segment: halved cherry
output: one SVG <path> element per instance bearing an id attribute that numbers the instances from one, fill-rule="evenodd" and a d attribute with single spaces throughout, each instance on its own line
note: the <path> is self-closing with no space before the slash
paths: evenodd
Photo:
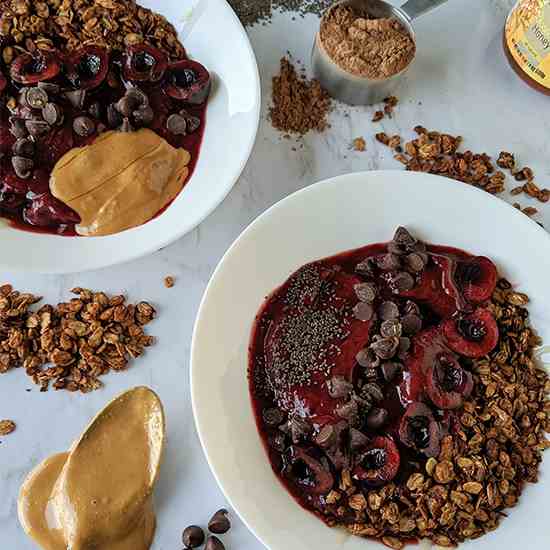
<path id="1" fill-rule="evenodd" d="M 140 44 L 129 47 L 124 57 L 123 75 L 126 80 L 132 82 L 157 82 L 163 77 L 168 66 L 168 59 L 165 53 L 161 50 L 145 44 Z"/>
<path id="2" fill-rule="evenodd" d="M 12 79 L 20 84 L 29 85 L 53 79 L 58 76 L 61 70 L 61 60 L 55 52 L 37 50 L 34 54 L 24 53 L 18 56 L 13 62 L 10 69 L 10 74 Z"/>
<path id="3" fill-rule="evenodd" d="M 496 267 L 490 259 L 482 256 L 478 256 L 465 261 L 458 262 L 455 271 L 455 279 L 458 286 L 461 290 L 467 301 L 474 303 L 481 303 L 490 299 L 496 286 L 498 276 Z"/>
<path id="4" fill-rule="evenodd" d="M 355 466 L 353 470 L 353 475 L 354 479 L 361 481 L 370 486 L 380 486 L 390 482 L 397 475 L 400 465 L 400 454 L 394 441 L 389 437 L 380 436 L 372 439 L 363 452 L 359 455 Z"/>
<path id="5" fill-rule="evenodd" d="M 477 308 L 472 314 L 445 321 L 443 325 L 443 331 L 449 347 L 457 353 L 470 358 L 479 358 L 491 352 L 495 347 L 498 341 L 499 333 L 497 324 L 493 316 L 489 310 L 481 308 Z"/>
<path id="6" fill-rule="evenodd" d="M 204 102 L 207 98 L 209 94 L 211 86 L 211 81 L 210 74 L 204 66 L 197 62 L 189 60 L 183 60 L 170 65 L 167 72 L 167 83 L 166 92 L 170 97 L 193 104 L 199 104 Z"/>
<path id="7" fill-rule="evenodd" d="M 318 460 L 303 448 L 295 445 L 291 447 L 290 466 L 286 473 L 292 482 L 299 486 L 306 491 L 315 494 L 324 494 L 329 492 L 332 488 L 334 484 L 334 477 L 328 468 L 327 468 Z"/>
<path id="8" fill-rule="evenodd" d="M 426 377 L 426 391 L 434 405 L 441 409 L 456 409 L 463 405 L 464 398 L 469 396 L 473 388 L 473 381 L 471 373 L 462 368 L 454 354 L 448 353 L 441 353 L 436 356 L 434 363 L 428 370 Z"/>
<path id="9" fill-rule="evenodd" d="M 67 62 L 67 76 L 75 88 L 85 90 L 98 87 L 105 79 L 109 70 L 109 54 L 106 49 L 99 46 L 89 45 L 78 50 L 70 56 Z"/>
<path id="10" fill-rule="evenodd" d="M 420 402 L 414 402 L 409 405 L 401 420 L 399 428 L 399 436 L 403 444 L 428 457 L 435 457 L 439 455 L 440 449 L 440 443 L 442 435 L 440 425 L 435 419 L 431 410 L 428 406 Z"/>

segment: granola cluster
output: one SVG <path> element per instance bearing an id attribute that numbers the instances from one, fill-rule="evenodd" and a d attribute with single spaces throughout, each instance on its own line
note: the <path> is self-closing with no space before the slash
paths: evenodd
<path id="1" fill-rule="evenodd" d="M 327 504 L 337 504 L 336 517 L 330 517 L 329 522 L 339 524 L 337 517 L 348 518 L 352 515 L 354 521 L 346 523 L 346 528 L 355 535 L 381 538 L 388 547 L 399 550 L 412 538 L 428 538 L 440 546 L 451 547 L 467 539 L 473 539 L 495 529 L 505 515 L 505 510 L 516 505 L 526 482 L 537 482 L 542 452 L 550 446 L 545 434 L 550 431 L 550 380 L 547 373 L 535 364 L 534 349 L 542 343 L 529 324 L 526 295 L 512 290 L 508 281 L 501 279 L 493 295 L 490 308 L 497 321 L 500 334 L 499 344 L 489 356 L 471 362 L 475 384 L 473 394 L 464 404 L 456 429 L 443 439 L 439 456 L 428 459 L 419 471 L 410 474 L 403 484 L 390 483 L 379 489 L 363 491 L 346 469 L 341 473 L 338 490 L 332 490 L 326 498 Z"/>
<path id="2" fill-rule="evenodd" d="M 163 16 L 140 6 L 133 0 L 45 0 L 41 1 L 21 0 L 1 0 L 0 5 L 0 42 L 4 61 L 9 64 L 20 51 L 48 50 L 58 47 L 70 51 L 75 50 L 85 45 L 94 44 L 110 48 L 121 49 L 143 42 L 164 50 L 174 59 L 180 59 L 185 56 L 185 51 L 178 39 L 176 30 Z"/>
<path id="3" fill-rule="evenodd" d="M 71 291 L 77 296 L 68 302 L 54 306 L 47 304 L 34 311 L 29 308 L 42 299 L 31 294 L 17 292 L 9 285 L 2 285 L 0 289 L 0 373 L 4 373 L 13 368 L 24 367 L 26 374 L 45 392 L 51 383 L 56 390 L 80 391 L 86 393 L 97 389 L 102 385 L 100 377 L 110 371 L 122 371 L 128 367 L 130 358 L 136 358 L 142 355 L 145 347 L 152 346 L 155 338 L 145 334 L 144 328 L 156 315 L 154 308 L 146 302 L 127 304 L 124 296 L 109 296 L 105 293 L 76 288 Z"/>

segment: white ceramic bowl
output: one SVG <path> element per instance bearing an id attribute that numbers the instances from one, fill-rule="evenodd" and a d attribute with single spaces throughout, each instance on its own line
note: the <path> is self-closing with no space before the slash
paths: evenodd
<path id="1" fill-rule="evenodd" d="M 252 149 L 259 124 L 260 88 L 257 64 L 246 33 L 238 19 L 225 0 L 140 0 L 140 4 L 162 13 L 179 29 L 185 29 L 184 44 L 190 56 L 204 64 L 216 78 L 207 110 L 205 133 L 197 165 L 191 178 L 177 198 L 162 215 L 140 227 L 107 237 L 85 238 L 63 237 L 17 230 L 0 220 L 0 240 L 1 244 L 0 267 L 7 270 L 21 270 L 48 273 L 62 273 L 89 270 L 127 261 L 158 250 L 190 231 L 218 206 L 231 189 L 242 171 Z M 193 5 L 191 24 L 184 25 L 183 20 Z"/>
<path id="2" fill-rule="evenodd" d="M 550 270 L 550 236 L 530 219 L 503 201 L 476 189 L 445 178 L 417 173 L 391 171 L 358 173 L 337 177 L 307 188 L 288 197 L 259 217 L 234 243 L 215 271 L 203 299 L 195 326 L 191 356 L 191 377 L 193 405 L 197 428 L 210 466 L 223 491 L 246 524 L 266 546 L 274 550 L 333 550 L 337 548 L 364 550 L 383 548 L 377 542 L 351 537 L 342 531 L 327 528 L 315 517 L 298 506 L 279 483 L 271 469 L 257 432 L 251 409 L 247 381 L 247 345 L 254 317 L 265 296 L 304 263 L 366 244 L 390 240 L 397 225 L 405 225 L 421 238 L 430 242 L 458 247 L 494 259 L 503 274 L 532 297 L 531 311 L 533 323 L 546 342 L 550 342 L 550 292 L 548 281 Z M 528 486 L 518 506 L 495 532 L 462 546 L 469 549 L 506 550 L 547 548 L 550 540 L 550 508 L 547 501 L 550 488 L 550 455 L 544 461 L 540 484 Z"/>

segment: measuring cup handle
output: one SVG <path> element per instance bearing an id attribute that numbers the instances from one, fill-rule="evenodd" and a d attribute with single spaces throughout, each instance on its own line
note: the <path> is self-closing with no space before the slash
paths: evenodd
<path id="1" fill-rule="evenodd" d="M 422 15 L 444 3 L 448 0 L 409 0 L 402 5 L 400 9 L 412 20 Z"/>

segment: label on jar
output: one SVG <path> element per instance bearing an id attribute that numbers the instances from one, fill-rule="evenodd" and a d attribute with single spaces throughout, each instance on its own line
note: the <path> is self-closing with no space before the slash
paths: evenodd
<path id="1" fill-rule="evenodd" d="M 550 0 L 519 0 L 507 19 L 505 30 L 505 37 L 509 51 L 518 64 L 528 76 L 540 84 L 550 89 Z"/>

